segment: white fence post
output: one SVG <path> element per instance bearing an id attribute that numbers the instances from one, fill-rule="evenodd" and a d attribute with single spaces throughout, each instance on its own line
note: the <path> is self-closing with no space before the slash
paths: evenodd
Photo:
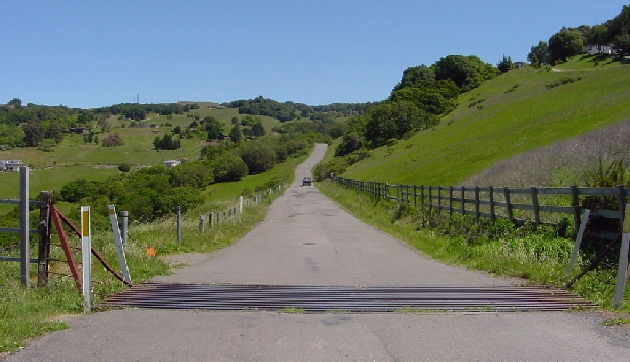
<path id="1" fill-rule="evenodd" d="M 84 299 L 84 310 L 88 313 L 91 309 L 91 231 L 90 208 L 89 206 L 82 206 L 81 209 L 82 242 L 82 292 Z"/>

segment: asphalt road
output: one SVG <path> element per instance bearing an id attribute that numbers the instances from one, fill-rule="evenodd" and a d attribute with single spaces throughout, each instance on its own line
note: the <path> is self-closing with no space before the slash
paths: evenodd
<path id="1" fill-rule="evenodd" d="M 630 335 L 625 327 L 602 327 L 602 314 L 590 312 L 373 314 L 295 314 L 260 312 L 218 312 L 143 310 L 130 309 L 88 314 L 69 318 L 69 329 L 52 333 L 36 340 L 25 349 L 10 356 L 8 360 L 435 360 L 507 360 L 627 360 L 630 350 Z M 318 145 L 309 159 L 296 169 L 296 182 L 270 206 L 266 219 L 231 247 L 212 254 L 193 254 L 174 257 L 172 262 L 186 262 L 189 266 L 177 270 L 173 276 L 155 278 L 156 282 L 179 283 L 235 283 L 242 284 L 381 286 L 390 285 L 429 286 L 491 286 L 510 285 L 513 281 L 438 263 L 422 255 L 401 242 L 359 221 L 319 193 L 315 187 L 301 186 L 301 177 L 310 176 L 310 170 L 323 156 L 326 145 Z"/>

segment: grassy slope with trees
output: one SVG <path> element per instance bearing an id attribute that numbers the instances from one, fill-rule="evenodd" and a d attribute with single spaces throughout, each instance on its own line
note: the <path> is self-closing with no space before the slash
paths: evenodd
<path id="1" fill-rule="evenodd" d="M 605 61 L 595 66 L 593 57 L 581 57 L 556 67 L 557 71 L 531 68 L 513 70 L 485 83 L 478 88 L 460 95 L 457 108 L 442 119 L 439 125 L 389 147 L 382 147 L 374 150 L 371 157 L 348 168 L 342 176 L 363 180 L 397 183 L 436 185 L 447 185 L 456 184 L 502 159 L 609 125 L 628 120 L 630 105 L 630 73 L 627 65 Z M 562 79 L 583 77 L 579 81 L 550 89 L 546 86 Z"/>

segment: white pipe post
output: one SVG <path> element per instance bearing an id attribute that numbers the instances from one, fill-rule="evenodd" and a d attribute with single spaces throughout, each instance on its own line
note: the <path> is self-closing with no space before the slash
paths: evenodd
<path id="1" fill-rule="evenodd" d="M 128 237 L 128 220 L 129 212 L 127 211 L 121 211 L 119 215 L 120 215 L 121 219 L 120 225 L 120 229 L 123 247 L 126 245 Z"/>
<path id="2" fill-rule="evenodd" d="M 82 206 L 81 209 L 82 242 L 82 291 L 84 299 L 84 311 L 88 313 L 91 309 L 91 231 L 90 208 L 89 206 Z"/>
<path id="3" fill-rule="evenodd" d="M 117 251 L 119 264 L 121 272 L 123 279 L 129 283 L 131 283 L 131 279 L 130 274 L 126 260 L 123 243 L 115 209 L 115 205 L 111 204 L 113 205 L 108 205 L 108 208 L 113 234 L 114 243 L 116 247 Z"/>
<path id="4" fill-rule="evenodd" d="M 181 234 L 181 206 L 177 206 L 176 212 L 177 230 L 177 240 L 180 247 L 182 245 Z"/>
<path id="5" fill-rule="evenodd" d="M 240 214 L 244 213 L 243 212 L 243 196 L 240 196 L 239 211 Z"/>

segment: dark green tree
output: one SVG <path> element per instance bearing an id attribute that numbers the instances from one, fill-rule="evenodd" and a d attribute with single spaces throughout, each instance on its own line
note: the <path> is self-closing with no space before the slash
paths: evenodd
<path id="1" fill-rule="evenodd" d="M 623 59 L 624 56 L 629 55 L 630 55 L 630 35 L 628 34 L 622 34 L 617 36 L 616 36 L 613 41 L 613 45 L 618 52 L 619 52 L 619 56 Z"/>
<path id="2" fill-rule="evenodd" d="M 228 182 L 239 181 L 248 174 L 248 168 L 244 161 L 237 155 L 231 152 L 229 152 L 217 158 L 212 164 L 215 176 L 215 181 L 220 182 Z"/>
<path id="3" fill-rule="evenodd" d="M 118 170 L 122 172 L 127 173 L 131 171 L 131 165 L 130 165 L 126 163 L 123 163 L 118 165 Z"/>
<path id="4" fill-rule="evenodd" d="M 461 92 L 467 92 L 479 86 L 484 82 L 493 78 L 497 75 L 498 70 L 490 64 L 484 63 L 479 57 L 472 55 L 468 56 L 458 55 L 451 55 L 441 58 L 434 64 L 435 80 L 450 79 L 461 89 Z"/>
<path id="5" fill-rule="evenodd" d="M 549 64 L 550 60 L 548 43 L 544 41 L 539 41 L 538 45 L 532 46 L 528 54 L 527 58 L 530 63 L 535 67 L 539 67 L 540 65 Z"/>
<path id="6" fill-rule="evenodd" d="M 615 38 L 625 35 L 630 35 L 630 5 L 624 5 L 619 15 L 612 19 L 606 23 L 607 31 L 605 41 L 609 43 L 615 42 Z"/>
<path id="7" fill-rule="evenodd" d="M 265 135 L 265 130 L 262 124 L 261 123 L 257 123 L 253 125 L 252 124 L 251 131 L 253 136 L 256 137 L 261 137 Z"/>
<path id="8" fill-rule="evenodd" d="M 393 91 L 396 91 L 406 87 L 422 87 L 428 83 L 435 81 L 435 73 L 433 69 L 423 64 L 419 66 L 406 68 L 403 73 L 402 80 L 394 87 Z"/>
<path id="9" fill-rule="evenodd" d="M 13 107 L 18 108 L 22 106 L 22 101 L 18 98 L 13 98 L 6 104 Z"/>
<path id="10" fill-rule="evenodd" d="M 205 116 L 204 119 L 204 126 L 207 133 L 207 139 L 214 140 L 218 139 L 220 135 L 223 131 L 224 125 L 215 118 L 211 116 Z"/>
<path id="11" fill-rule="evenodd" d="M 236 125 L 233 126 L 229 133 L 229 136 L 232 141 L 236 143 L 237 143 L 241 142 L 243 137 L 242 134 L 240 127 L 237 123 Z"/>
<path id="12" fill-rule="evenodd" d="M 503 59 L 497 65 L 497 67 L 501 73 L 505 73 L 512 69 L 513 69 L 514 65 L 510 56 L 507 56 L 503 55 Z"/>
<path id="13" fill-rule="evenodd" d="M 608 30 L 606 26 L 602 24 L 596 25 L 590 28 L 586 35 L 584 40 L 586 45 L 597 45 L 599 46 L 604 45 L 608 42 L 606 40 Z"/>
<path id="14" fill-rule="evenodd" d="M 0 145 L 7 147 L 20 147 L 24 139 L 24 132 L 20 127 L 11 125 L 4 124 L 0 124 Z"/>
<path id="15" fill-rule="evenodd" d="M 41 123 L 30 122 L 23 126 L 24 138 L 24 142 L 27 146 L 32 147 L 36 147 L 42 142 L 45 137 L 45 131 Z"/>
<path id="16" fill-rule="evenodd" d="M 582 52 L 583 44 L 583 39 L 581 33 L 576 30 L 563 29 L 550 37 L 549 42 L 550 63 L 555 64 L 559 61 L 566 62 L 568 58 L 579 54 Z"/>
<path id="17" fill-rule="evenodd" d="M 186 162 L 170 170 L 171 176 L 171 185 L 174 187 L 182 187 L 203 188 L 214 182 L 214 174 L 210 167 L 199 162 Z"/>
<path id="18" fill-rule="evenodd" d="M 66 184 L 61 188 L 60 193 L 63 200 L 68 202 L 75 203 L 79 202 L 82 199 L 95 195 L 98 188 L 98 183 L 85 180 L 86 179 L 78 179 L 78 180 L 70 182 Z"/>
<path id="19" fill-rule="evenodd" d="M 181 143 L 180 138 L 176 139 L 171 135 L 167 133 L 160 140 L 159 136 L 156 136 L 153 143 L 156 150 L 161 150 L 159 149 L 168 150 L 172 150 L 180 148 Z"/>
<path id="20" fill-rule="evenodd" d="M 238 149 L 238 154 L 248 167 L 248 174 L 257 174 L 272 169 L 275 165 L 277 156 L 274 150 L 267 142 L 257 141 L 251 141 L 246 143 Z"/>

